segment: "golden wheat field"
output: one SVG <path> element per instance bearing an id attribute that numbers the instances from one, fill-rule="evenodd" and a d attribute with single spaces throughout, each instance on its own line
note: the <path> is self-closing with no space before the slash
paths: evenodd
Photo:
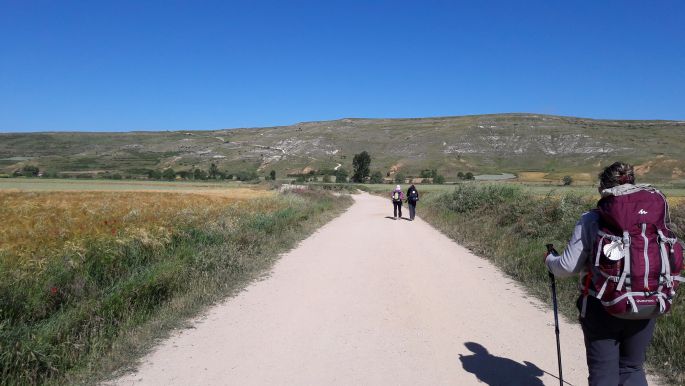
<path id="1" fill-rule="evenodd" d="M 229 208 L 240 209 L 243 205 L 255 210 L 269 210 L 265 206 L 274 205 L 273 200 L 257 200 L 253 199 L 274 195 L 268 191 L 239 188 L 219 190 L 203 190 L 198 187 L 185 190 L 172 192 L 148 190 L 141 191 L 34 191 L 0 190 L 0 245 L 0 255 L 13 260 L 18 265 L 38 265 L 56 253 L 70 251 L 79 252 L 88 240 L 103 238 L 127 239 L 134 238 L 151 243 L 166 241 L 176 228 L 213 221 Z"/>

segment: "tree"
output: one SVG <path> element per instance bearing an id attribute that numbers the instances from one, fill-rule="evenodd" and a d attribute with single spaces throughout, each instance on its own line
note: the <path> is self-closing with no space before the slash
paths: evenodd
<path id="1" fill-rule="evenodd" d="M 394 179 L 396 184 L 403 184 L 405 180 L 405 175 L 401 172 L 397 172 Z"/>
<path id="2" fill-rule="evenodd" d="M 468 180 L 472 180 L 475 179 L 475 178 L 472 172 L 467 172 L 464 177 L 464 179 Z"/>
<path id="3" fill-rule="evenodd" d="M 158 170 L 149 170 L 147 174 L 149 179 L 158 180 L 160 180 L 162 177 L 162 172 L 161 172 Z"/>
<path id="4" fill-rule="evenodd" d="M 218 175 L 219 175 L 219 170 L 215 163 L 211 163 L 208 173 L 210 179 L 217 179 Z"/>
<path id="5" fill-rule="evenodd" d="M 458 178 L 463 180 L 464 178 L 465 180 L 465 174 L 462 172 L 458 172 L 457 176 Z"/>
<path id="6" fill-rule="evenodd" d="M 565 175 L 567 176 L 564 176 L 562 181 L 564 186 L 568 186 L 572 184 L 573 182 L 573 178 L 569 175 Z"/>
<path id="7" fill-rule="evenodd" d="M 193 173 L 193 178 L 197 180 L 207 180 L 208 177 L 206 172 L 204 170 L 197 168 L 196 168 Z"/>
<path id="8" fill-rule="evenodd" d="M 444 184 L 445 180 L 444 176 L 440 175 L 436 175 L 433 180 L 434 183 L 437 184 Z"/>
<path id="9" fill-rule="evenodd" d="M 438 174 L 436 169 L 425 169 L 420 172 L 420 177 L 423 178 L 435 178 Z"/>
<path id="10" fill-rule="evenodd" d="M 359 183 L 364 182 L 365 178 L 369 176 L 370 171 L 369 169 L 371 161 L 371 156 L 365 151 L 353 156 L 353 170 L 352 181 Z"/>
<path id="11" fill-rule="evenodd" d="M 241 171 L 236 174 L 237 179 L 240 181 L 249 181 L 256 180 L 259 178 L 258 174 L 254 171 Z"/>
<path id="12" fill-rule="evenodd" d="M 174 180 L 176 176 L 176 175 L 175 171 L 171 168 L 170 168 L 163 170 L 162 177 L 166 180 Z"/>
<path id="13" fill-rule="evenodd" d="M 269 176 L 270 180 L 274 180 L 275 182 L 276 178 L 276 172 L 275 170 L 271 170 L 269 174 Z"/>
<path id="14" fill-rule="evenodd" d="M 335 175 L 336 179 L 335 180 L 336 183 L 343 183 L 347 182 L 348 175 L 347 171 L 341 168 L 340 167 L 337 171 L 336 169 Z"/>
<path id="15" fill-rule="evenodd" d="M 383 182 L 383 177 L 381 172 L 380 171 L 376 171 L 372 173 L 370 177 L 370 183 L 375 184 L 379 184 Z"/>
<path id="16" fill-rule="evenodd" d="M 27 165 L 22 168 L 21 173 L 23 176 L 30 177 L 34 177 L 38 176 L 39 172 L 39 168 L 37 166 L 31 165 Z"/>

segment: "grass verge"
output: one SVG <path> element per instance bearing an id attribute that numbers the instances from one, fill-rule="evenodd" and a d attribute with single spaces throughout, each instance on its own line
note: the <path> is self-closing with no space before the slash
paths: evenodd
<path id="1" fill-rule="evenodd" d="M 565 245 L 575 224 L 582 213 L 594 207 L 596 201 L 583 195 L 551 193 L 542 197 L 514 185 L 499 184 L 485 185 L 463 184 L 451 192 L 430 195 L 423 203 L 421 214 L 424 219 L 443 232 L 478 255 L 490 259 L 507 274 L 524 285 L 530 293 L 545 302 L 551 302 L 548 276 L 542 260 L 546 243 L 554 243 L 560 251 Z M 662 376 L 663 380 L 673 384 L 685 384 L 685 361 L 681 349 L 685 344 L 685 305 L 676 305 L 671 314 L 660 319 L 648 355 L 648 366 Z M 570 321 L 577 321 L 578 312 L 574 305 L 578 295 L 578 278 L 556 280 L 560 310 Z M 685 229 L 685 207 L 677 206 L 671 210 L 674 231 Z"/>
<path id="2" fill-rule="evenodd" d="M 218 214 L 200 221 L 173 228 L 162 238 L 151 240 L 148 233 L 143 237 L 93 237 L 82 240 L 78 249 L 61 249 L 33 264 L 20 264 L 11 251 L 0 254 L 0 385 L 46 384 L 91 384 L 103 379 L 113 371 L 127 365 L 151 347 L 154 341 L 213 303 L 234 292 L 266 272 L 278 256 L 338 214 L 353 202 L 349 196 L 337 196 L 324 192 L 307 190 L 254 200 L 238 205 L 228 205 Z"/>

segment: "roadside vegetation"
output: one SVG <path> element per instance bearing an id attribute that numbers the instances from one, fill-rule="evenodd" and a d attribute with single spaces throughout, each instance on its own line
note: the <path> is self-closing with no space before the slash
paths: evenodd
<path id="1" fill-rule="evenodd" d="M 420 211 L 421 217 L 478 255 L 489 258 L 507 274 L 527 287 L 529 292 L 546 303 L 550 303 L 549 279 L 542 260 L 546 243 L 554 243 L 558 250 L 563 250 L 575 224 L 582 213 L 594 207 L 597 198 L 586 194 L 564 193 L 565 189 L 543 195 L 539 195 L 518 186 L 510 184 L 489 184 L 485 185 L 463 184 L 449 191 L 432 194 L 424 201 Z M 648 357 L 649 365 L 661 374 L 667 374 L 667 380 L 675 384 L 685 384 L 685 359 L 682 355 L 682 348 L 685 344 L 685 304 L 675 305 L 672 313 L 660 319 Z M 574 304 L 578 296 L 577 277 L 557 281 L 560 311 L 570 320 L 576 321 L 578 312 Z M 671 207 L 671 214 L 674 230 L 682 237 L 685 230 L 685 205 Z"/>
<path id="2" fill-rule="evenodd" d="M 279 253 L 288 249 L 351 204 L 350 196 L 311 190 L 292 190 L 283 194 L 253 192 L 251 196 L 214 195 L 146 192 L 0 192 L 0 215 L 3 219 L 0 226 L 0 385 L 92 383 L 143 354 L 153 341 L 212 303 L 225 297 L 267 271 Z"/>

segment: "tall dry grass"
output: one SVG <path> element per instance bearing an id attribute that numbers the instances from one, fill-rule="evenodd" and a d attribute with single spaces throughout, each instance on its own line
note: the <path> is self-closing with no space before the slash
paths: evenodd
<path id="1" fill-rule="evenodd" d="M 133 334 L 156 321 L 165 320 L 162 329 L 173 327 L 175 323 L 234 290 L 269 267 L 277 255 L 351 203 L 350 197 L 334 197 L 327 193 L 306 192 L 249 199 L 187 194 L 136 192 L 52 193 L 0 193 L 3 221 L 0 228 L 0 384 L 73 383 L 90 379 L 128 362 L 159 334 L 159 328 L 148 329 L 148 334 Z"/>
<path id="2" fill-rule="evenodd" d="M 216 219 L 228 205 L 244 205 L 249 198 L 246 194 L 236 197 L 215 195 L 148 192 L 0 192 L 0 242 L 0 254 L 13 259 L 15 264 L 40 266 L 52 255 L 66 247 L 68 251 L 80 252 L 86 240 L 109 238 L 123 239 L 135 237 L 144 240 L 166 240 L 175 229 Z M 269 210 L 269 208 L 258 208 L 258 210 Z"/>

